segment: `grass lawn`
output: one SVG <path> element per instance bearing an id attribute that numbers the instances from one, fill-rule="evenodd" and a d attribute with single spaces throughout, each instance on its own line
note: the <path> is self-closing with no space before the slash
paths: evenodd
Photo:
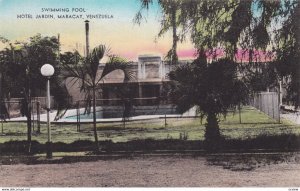
<path id="1" fill-rule="evenodd" d="M 200 118 L 167 118 L 167 126 L 165 126 L 165 119 L 154 119 L 141 121 L 129 122 L 126 123 L 126 128 L 124 128 L 122 123 L 97 123 L 99 140 L 111 140 L 114 142 L 124 142 L 139 139 L 155 139 L 159 140 L 166 139 L 204 140 L 204 128 L 205 118 L 202 124 Z M 280 124 L 266 115 L 251 107 L 244 107 L 242 111 L 242 124 L 239 123 L 239 118 L 238 114 L 229 113 L 226 118 L 220 120 L 220 128 L 222 135 L 229 139 L 242 139 L 254 138 L 261 135 L 274 135 L 291 134 L 300 135 L 300 126 L 291 124 L 290 122 L 283 120 Z M 51 128 L 52 130 L 52 142 L 59 142 L 70 143 L 79 140 L 94 140 L 92 129 L 92 124 L 82 124 L 80 133 L 76 131 L 76 125 L 55 125 L 53 124 Z M 0 143 L 16 140 L 27 140 L 27 128 L 25 122 L 19 123 L 14 122 L 3 123 L 3 134 L 0 135 Z M 47 140 L 47 128 L 45 124 L 41 124 L 41 134 L 37 134 L 33 131 L 32 139 L 44 144 Z M 0 134 L 1 132 L 1 124 L 0 126 Z"/>

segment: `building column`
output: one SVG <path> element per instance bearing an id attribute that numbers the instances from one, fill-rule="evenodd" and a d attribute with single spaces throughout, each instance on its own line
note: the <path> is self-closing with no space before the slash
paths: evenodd
<path id="1" fill-rule="evenodd" d="M 142 79 L 145 79 L 146 77 L 146 73 L 145 69 L 146 65 L 145 63 L 142 63 Z"/>
<path id="2" fill-rule="evenodd" d="M 142 64 L 139 60 L 138 65 L 138 79 L 142 79 L 142 68 L 141 64 Z"/>
<path id="3" fill-rule="evenodd" d="M 159 96 L 161 99 L 162 96 L 163 86 L 162 82 L 159 86 Z M 160 98 L 160 103 L 159 104 L 163 103 L 163 102 Z"/>
<path id="4" fill-rule="evenodd" d="M 160 62 L 159 65 L 159 78 L 162 79 L 163 77 L 162 64 L 162 62 Z"/>
<path id="5" fill-rule="evenodd" d="M 165 78 L 165 65 L 163 61 L 160 61 L 159 70 L 159 76 L 162 80 L 163 79 Z"/>
<path id="6" fill-rule="evenodd" d="M 138 90 L 139 98 L 142 98 L 143 94 L 142 96 L 142 87 L 141 83 L 138 83 Z M 138 103 L 140 105 L 142 105 L 143 101 L 141 100 L 139 100 Z"/>

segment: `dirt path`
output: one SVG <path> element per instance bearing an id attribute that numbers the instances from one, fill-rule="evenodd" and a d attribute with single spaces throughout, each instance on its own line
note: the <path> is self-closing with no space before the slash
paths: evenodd
<path id="1" fill-rule="evenodd" d="M 52 164 L 30 165 L 19 164 L 17 165 L 0 165 L 0 186 L 40 187 L 82 187 L 125 186 L 129 187 L 134 186 L 185 186 L 216 187 L 257 186 L 262 187 L 266 186 L 270 187 L 275 186 L 290 186 L 300 187 L 300 163 L 299 156 L 290 156 L 282 158 L 277 156 L 269 158 L 270 157 L 236 156 L 230 156 L 190 157 L 170 156 L 160 157 L 156 156 L 138 157 L 131 159 L 105 160 L 101 160 L 93 162 L 82 162 L 67 164 Z"/>

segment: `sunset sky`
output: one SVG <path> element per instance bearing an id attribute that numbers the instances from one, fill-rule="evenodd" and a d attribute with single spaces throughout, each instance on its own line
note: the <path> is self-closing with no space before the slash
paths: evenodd
<path id="1" fill-rule="evenodd" d="M 83 47 L 85 44 L 85 34 L 84 21 L 87 19 L 85 15 L 107 15 L 114 18 L 98 19 L 90 19 L 90 44 L 91 48 L 101 44 L 105 44 L 109 46 L 114 54 L 117 54 L 130 60 L 137 60 L 138 55 L 145 54 L 152 54 L 164 56 L 171 47 L 172 42 L 171 33 L 167 34 L 163 37 L 156 40 L 157 35 L 160 27 L 160 19 L 161 15 L 159 6 L 155 3 L 149 10 L 144 12 L 147 16 L 147 21 L 142 22 L 140 26 L 133 23 L 133 18 L 140 8 L 139 0 L 63 0 L 0 0 L 0 35 L 12 41 L 24 41 L 35 34 L 40 33 L 44 36 L 56 36 L 59 32 L 62 46 L 62 51 L 71 51 L 77 48 L 83 53 Z M 189 41 L 179 44 L 178 53 L 180 59 L 187 59 L 193 57 L 194 53 L 193 45 Z M 59 11 L 61 12 L 42 12 L 47 8 L 54 8 L 69 9 L 69 12 Z M 67 15 L 82 15 L 82 18 L 73 19 L 71 18 L 68 19 L 58 18 L 58 15 Z M 42 19 L 37 19 L 36 15 L 47 15 L 52 14 L 54 18 Z M 72 8 L 83 8 L 86 12 L 72 12 Z M 23 14 L 33 18 L 16 18 Z M 0 43 L 0 49 L 4 48 L 4 44 Z"/>

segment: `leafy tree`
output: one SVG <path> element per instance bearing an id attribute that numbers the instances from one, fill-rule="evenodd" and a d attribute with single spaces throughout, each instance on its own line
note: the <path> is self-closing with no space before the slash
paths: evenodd
<path id="1" fill-rule="evenodd" d="M 13 81 L 13 77 L 10 75 L 11 71 L 10 63 L 13 61 L 12 58 L 11 52 L 9 48 L 7 48 L 5 49 L 0 51 L 0 117 L 3 121 L 4 120 L 10 117 L 8 111 L 8 109 L 5 104 L 4 102 L 7 98 L 9 101 L 10 96 L 11 88 L 12 90 L 12 85 L 11 81 Z M 8 39 L 7 41 L 3 41 L 3 43 L 9 42 Z"/>
<path id="2" fill-rule="evenodd" d="M 282 23 L 282 27 L 277 30 L 275 41 L 277 42 L 275 49 L 276 51 L 277 58 L 275 61 L 276 66 L 280 74 L 281 79 L 286 79 L 290 82 L 288 88 L 288 96 L 289 100 L 293 102 L 296 107 L 300 107 L 300 45 L 300 24 L 299 20 L 300 14 L 300 2 L 298 1 L 285 1 L 285 8 L 281 10 L 281 13 L 285 18 Z"/>
<path id="3" fill-rule="evenodd" d="M 157 0 L 158 4 L 162 7 L 162 12 L 161 29 L 158 34 L 161 34 L 173 29 L 175 27 L 180 34 L 172 37 L 183 39 L 189 34 L 193 43 L 198 50 L 202 49 L 209 50 L 218 47 L 224 48 L 228 55 L 233 59 L 238 45 L 247 45 L 247 48 L 251 47 L 260 48 L 265 48 L 271 38 L 267 30 L 271 26 L 272 18 L 278 16 L 281 6 L 280 1 L 256 0 L 243 0 L 235 1 L 231 0 L 227 1 L 201 0 L 197 1 L 191 0 L 181 0 L 169 1 Z M 141 0 L 141 9 L 136 16 L 136 20 L 140 20 L 144 17 L 140 14 L 142 9 L 148 9 L 153 0 Z M 176 22 L 170 22 L 170 19 L 165 19 L 171 17 L 171 12 L 176 12 Z"/>
<path id="4" fill-rule="evenodd" d="M 227 58 L 235 60 L 238 49 L 248 50 L 249 58 L 248 64 L 253 64 L 256 56 L 252 53 L 256 50 L 267 51 L 271 51 L 277 55 L 273 60 L 276 61 L 276 70 L 280 78 L 289 77 L 291 81 L 289 90 L 295 105 L 298 106 L 300 102 L 300 87 L 299 83 L 300 75 L 299 59 L 298 57 L 300 48 L 300 22 L 298 22 L 300 11 L 300 5 L 299 0 L 241 0 L 235 1 L 231 0 L 227 1 L 201 0 L 197 1 L 191 0 L 182 0 L 170 1 L 156 0 L 162 9 L 163 18 L 161 21 L 161 29 L 158 34 L 163 33 L 174 28 L 179 32 L 173 38 L 173 45 L 179 35 L 183 39 L 190 33 L 190 39 L 198 50 L 204 49 L 212 52 L 219 48 L 224 49 Z M 136 16 L 140 21 L 143 17 L 141 13 L 143 9 L 149 9 L 150 5 L 155 2 L 152 0 L 141 0 L 141 9 Z M 170 18 L 170 11 L 164 7 L 176 9 L 171 12 L 176 12 L 176 22 L 170 22 L 170 20 L 164 18 Z M 174 2 L 177 6 L 171 6 Z"/>
<path id="5" fill-rule="evenodd" d="M 221 139 L 218 123 L 218 119 L 220 115 L 226 116 L 229 109 L 233 109 L 238 105 L 242 103 L 246 103 L 248 94 L 246 86 L 241 80 L 237 78 L 236 72 L 237 64 L 229 59 L 221 59 L 210 64 L 207 63 L 205 57 L 199 57 L 190 64 L 180 66 L 169 74 L 170 78 L 173 82 L 170 93 L 171 98 L 177 106 L 180 112 L 184 112 L 194 106 L 197 106 L 197 110 L 202 117 L 206 116 L 207 124 L 206 122 L 205 139 L 207 149 L 212 151 L 217 150 Z"/>
<path id="6" fill-rule="evenodd" d="M 6 69 L 6 74 L 9 80 L 9 77 L 11 81 L 6 83 L 7 84 L 9 88 L 4 91 L 3 90 L 3 94 L 5 92 L 10 96 L 11 92 L 13 97 L 15 92 L 18 92 L 18 95 L 23 97 L 23 99 L 21 103 L 21 113 L 27 117 L 27 134 L 28 148 L 28 152 L 30 152 L 31 148 L 31 133 L 32 135 L 31 129 L 32 131 L 31 124 L 31 106 L 30 102 L 31 98 L 29 80 L 29 70 L 25 63 L 21 64 L 21 60 L 24 58 L 22 53 L 24 52 L 20 46 L 16 47 L 11 44 L 10 43 L 10 47 L 5 49 L 6 50 L 1 52 L 4 58 L 2 61 L 2 64 L 7 66 Z M 5 96 L 1 96 L 3 101 Z M 6 98 L 9 98 L 9 96 L 6 96 Z"/>
<path id="7" fill-rule="evenodd" d="M 269 63 L 263 62 L 260 62 L 256 63 L 251 63 L 253 64 L 245 63 L 239 63 L 238 66 L 239 75 L 244 83 L 247 84 L 247 88 L 248 88 L 250 93 L 253 93 L 263 91 L 267 91 L 270 89 L 274 89 L 279 86 L 278 85 L 279 76 L 278 71 L 274 62 L 267 62 Z"/>
<path id="8" fill-rule="evenodd" d="M 41 75 L 40 71 L 41 65 L 48 63 L 54 66 L 56 72 L 52 78 L 52 94 L 54 94 L 54 98 L 57 102 L 58 109 L 67 103 L 67 92 L 65 88 L 61 86 L 61 80 L 59 76 L 60 70 L 58 59 L 59 42 L 56 37 L 43 37 L 39 34 L 38 34 L 30 38 L 28 42 L 16 42 L 1 52 L 2 58 L 1 63 L 6 66 L 5 77 L 8 85 L 6 89 L 6 98 L 13 97 L 19 97 L 23 98 L 21 105 L 21 113 L 27 117 L 27 138 L 29 145 L 29 151 L 30 153 L 31 137 L 32 132 L 31 123 L 31 115 L 32 109 L 31 107 L 32 97 L 42 95 L 45 89 L 46 79 Z M 38 128 L 38 134 L 40 131 Z"/>
<path id="9" fill-rule="evenodd" d="M 89 114 L 92 105 L 93 111 L 93 127 L 94 135 L 96 146 L 96 151 L 100 150 L 98 139 L 96 124 L 96 95 L 100 93 L 105 77 L 110 73 L 117 70 L 122 70 L 124 74 L 124 80 L 125 82 L 132 78 L 132 75 L 129 69 L 125 60 L 121 58 L 116 56 L 110 55 L 108 49 L 103 45 L 99 45 L 98 47 L 94 48 L 90 54 L 85 57 L 80 56 L 79 52 L 75 52 L 73 55 L 69 53 L 64 56 L 64 61 L 61 67 L 65 70 L 64 79 L 71 78 L 70 84 L 80 83 L 80 91 L 85 92 L 86 109 Z M 106 55 L 108 55 L 109 59 L 104 68 L 101 74 L 99 70 L 98 70 L 100 62 L 104 57 Z"/>

